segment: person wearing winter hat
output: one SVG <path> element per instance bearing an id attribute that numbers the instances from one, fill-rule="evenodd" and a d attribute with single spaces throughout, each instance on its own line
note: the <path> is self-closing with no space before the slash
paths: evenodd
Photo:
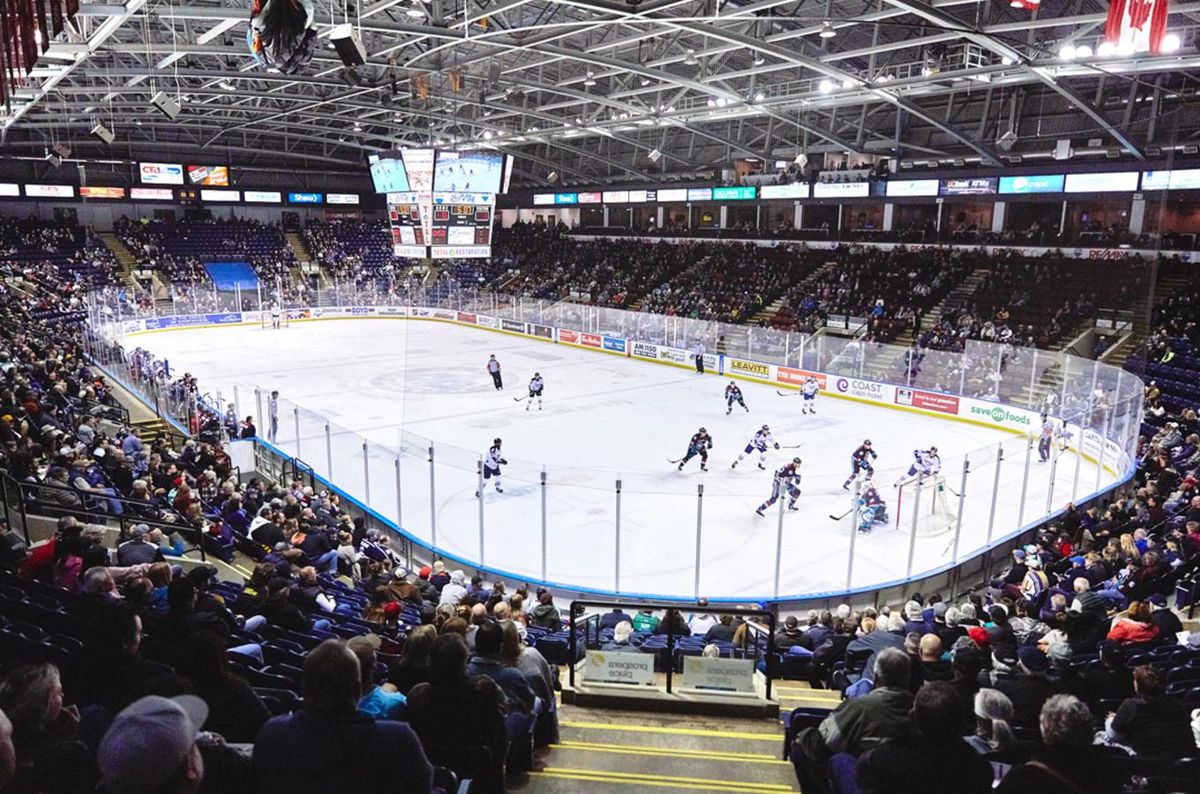
<path id="1" fill-rule="evenodd" d="M 191 794 L 199 791 L 204 777 L 204 767 L 197 741 L 200 729 L 207 718 L 208 708 L 203 700 L 193 695 L 181 695 L 170 699 L 158 696 L 144 697 L 128 706 L 115 717 L 100 743 L 97 756 L 102 781 L 108 794 L 145 794 L 150 791 L 173 794 Z"/>
<path id="2" fill-rule="evenodd" d="M 446 604 L 453 606 L 458 606 L 467 595 L 467 589 L 465 586 L 465 575 L 462 570 L 455 569 L 451 574 L 449 583 L 442 587 L 439 605 Z"/>

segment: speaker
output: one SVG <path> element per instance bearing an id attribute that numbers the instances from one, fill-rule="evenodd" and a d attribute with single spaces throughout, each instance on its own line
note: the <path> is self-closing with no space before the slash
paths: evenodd
<path id="1" fill-rule="evenodd" d="M 661 153 L 659 149 L 655 148 L 648 155 L 648 159 L 652 162 L 657 163 L 661 158 Z"/>
<path id="2" fill-rule="evenodd" d="M 1017 134 L 1014 131 L 1010 130 L 1001 135 L 996 142 L 997 147 L 1003 151 L 1010 151 L 1018 140 Z"/>
<path id="3" fill-rule="evenodd" d="M 106 127 L 102 123 L 98 123 L 89 131 L 92 135 L 101 141 L 106 144 L 112 144 L 116 136 Z"/>
<path id="4" fill-rule="evenodd" d="M 1058 160 L 1066 160 L 1071 158 L 1072 152 L 1069 139 L 1059 139 L 1056 144 L 1053 154 L 1053 159 Z"/>
<path id="5" fill-rule="evenodd" d="M 559 176 L 557 172 L 552 170 L 547 176 L 547 181 L 551 184 L 555 184 L 558 180 Z"/>
<path id="6" fill-rule="evenodd" d="M 178 117 L 181 112 L 181 108 L 179 104 L 172 99 L 164 92 L 160 91 L 152 96 L 151 100 L 151 104 L 168 118 L 173 120 Z"/>
<path id="7" fill-rule="evenodd" d="M 330 41 L 334 46 L 341 60 L 345 66 L 357 66 L 366 63 L 366 51 L 359 34 L 350 23 L 344 23 L 333 27 L 330 32 Z"/>

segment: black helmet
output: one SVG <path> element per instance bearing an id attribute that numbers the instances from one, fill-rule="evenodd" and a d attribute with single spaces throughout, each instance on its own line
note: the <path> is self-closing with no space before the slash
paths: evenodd
<path id="1" fill-rule="evenodd" d="M 706 428 L 702 427 L 700 427 L 698 432 L 701 433 L 707 433 L 707 432 Z"/>
<path id="2" fill-rule="evenodd" d="M 501 443 L 501 439 L 499 438 L 495 438 L 494 441 L 494 445 L 499 446 Z"/>
<path id="3" fill-rule="evenodd" d="M 863 446 L 872 446 L 872 441 L 871 443 L 870 439 L 865 439 L 863 443 Z"/>
<path id="4" fill-rule="evenodd" d="M 769 427 L 767 424 L 763 424 L 765 425 L 762 425 L 762 430 L 765 431 L 769 431 Z"/>
<path id="5" fill-rule="evenodd" d="M 801 464 L 802 460 L 798 457 L 794 457 L 792 462 L 795 464 Z"/>

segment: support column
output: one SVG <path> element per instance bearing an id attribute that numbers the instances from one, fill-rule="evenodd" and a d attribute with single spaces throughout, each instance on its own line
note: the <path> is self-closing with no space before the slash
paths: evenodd
<path id="1" fill-rule="evenodd" d="M 724 229 L 728 228 L 728 207 L 722 204 L 719 208 L 719 214 L 718 218 L 719 228 Z"/>
<path id="2" fill-rule="evenodd" d="M 1006 217 L 1006 202 L 998 201 L 993 204 L 993 214 L 991 231 L 994 233 L 999 233 L 1003 231 Z"/>
<path id="3" fill-rule="evenodd" d="M 793 228 L 798 230 L 803 228 L 803 217 L 804 205 L 797 201 L 794 204 Z"/>
<path id="4" fill-rule="evenodd" d="M 603 226 L 607 228 L 610 224 L 610 209 L 609 205 L 605 204 L 602 208 L 603 216 Z"/>
<path id="5" fill-rule="evenodd" d="M 662 229 L 664 225 L 665 208 L 661 205 L 658 205 L 656 213 L 656 228 Z"/>
<path id="6" fill-rule="evenodd" d="M 1144 230 L 1146 202 L 1142 194 L 1136 192 L 1132 201 L 1129 219 L 1129 233 L 1136 235 L 1140 235 Z"/>
<path id="7" fill-rule="evenodd" d="M 1067 201 L 1063 200 L 1061 209 L 1059 233 L 1060 237 L 1065 231 L 1065 225 L 1067 217 Z"/>
<path id="8" fill-rule="evenodd" d="M 882 227 L 882 231 L 889 232 L 893 230 L 895 205 L 891 203 L 884 204 Z"/>

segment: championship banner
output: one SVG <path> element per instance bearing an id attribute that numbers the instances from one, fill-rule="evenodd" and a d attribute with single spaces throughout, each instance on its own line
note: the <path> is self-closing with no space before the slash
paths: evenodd
<path id="1" fill-rule="evenodd" d="M 1130 51 L 1134 53 L 1148 52 L 1158 55 L 1166 29 L 1169 0 L 1111 0 L 1106 21 L 1105 39 L 1117 45 L 1119 52 Z"/>

